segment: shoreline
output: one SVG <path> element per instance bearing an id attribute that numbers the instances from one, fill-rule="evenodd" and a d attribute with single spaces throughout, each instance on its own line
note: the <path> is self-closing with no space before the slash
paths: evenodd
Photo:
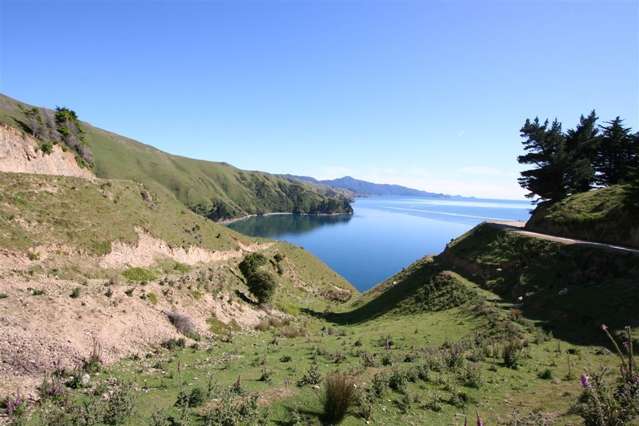
<path id="1" fill-rule="evenodd" d="M 247 219 L 254 217 L 265 216 L 288 215 L 313 216 L 326 216 L 349 215 L 353 215 L 353 213 L 305 213 L 283 212 L 269 212 L 270 213 L 244 215 L 240 217 L 225 219 L 220 221 L 216 221 L 217 224 L 226 225 Z"/>

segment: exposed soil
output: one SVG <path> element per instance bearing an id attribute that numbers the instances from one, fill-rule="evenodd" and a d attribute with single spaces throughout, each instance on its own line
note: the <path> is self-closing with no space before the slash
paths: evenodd
<path id="1" fill-rule="evenodd" d="M 27 173 L 68 176 L 87 178 L 92 178 L 93 174 L 88 170 L 79 166 L 72 152 L 65 151 L 58 145 L 53 145 L 51 154 L 46 154 L 39 149 L 40 143 L 31 136 L 12 127 L 0 124 L 0 172 Z"/>

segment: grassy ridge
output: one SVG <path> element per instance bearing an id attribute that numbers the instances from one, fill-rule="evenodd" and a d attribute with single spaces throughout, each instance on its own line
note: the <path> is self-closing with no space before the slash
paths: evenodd
<path id="1" fill-rule="evenodd" d="M 577 194 L 551 205 L 546 206 L 542 205 L 537 208 L 526 226 L 528 229 L 549 234 L 592 241 L 616 244 L 639 248 L 639 209 L 633 201 L 629 186 L 616 185 L 610 187 Z"/>
<path id="2" fill-rule="evenodd" d="M 137 227 L 175 247 L 199 246 L 213 251 L 236 249 L 239 241 L 250 242 L 248 238 L 199 216 L 188 210 L 169 193 L 161 187 L 154 191 L 147 190 L 144 185 L 130 181 L 108 180 L 91 181 L 79 178 L 0 173 L 0 248 L 25 251 L 39 245 L 67 245 L 94 255 L 103 255 L 110 251 L 112 242 L 117 241 L 133 244 L 138 240 Z"/>
<path id="3" fill-rule="evenodd" d="M 484 223 L 454 241 L 438 259 L 441 263 L 506 300 L 517 303 L 524 316 L 540 321 L 558 337 L 580 343 L 601 342 L 600 324 L 605 323 L 614 328 L 619 329 L 626 325 L 639 326 L 635 308 L 639 305 L 639 293 L 636 286 L 639 281 L 639 256 L 574 244 L 570 245 L 525 236 L 489 225 Z"/>
<path id="4" fill-rule="evenodd" d="M 227 164 L 193 159 L 172 155 L 125 137 L 83 123 L 86 141 L 93 154 L 95 175 L 102 178 L 135 180 L 155 189 L 162 187 L 170 191 L 182 202 L 196 212 L 215 220 L 271 212 L 293 212 L 314 214 L 331 213 L 352 213 L 348 199 L 342 196 L 318 187 L 265 173 L 241 170 Z M 0 122 L 13 126 L 26 119 L 19 107 L 27 105 L 0 94 Z"/>

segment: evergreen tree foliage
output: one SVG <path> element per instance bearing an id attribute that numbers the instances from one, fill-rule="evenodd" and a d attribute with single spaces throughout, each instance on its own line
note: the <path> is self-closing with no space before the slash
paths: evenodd
<path id="1" fill-rule="evenodd" d="M 568 180 L 568 170 L 570 164 L 566 147 L 566 138 L 562 131 L 561 124 L 555 119 L 550 125 L 547 119 L 543 124 L 536 117 L 532 122 L 528 119 L 520 130 L 526 154 L 518 157 L 518 163 L 523 164 L 530 164 L 536 167 L 522 172 L 519 181 L 520 185 L 529 191 L 527 197 L 532 198 L 538 196 L 538 200 L 556 202 L 567 196 Z"/>
<path id="2" fill-rule="evenodd" d="M 636 135 L 631 134 L 631 129 L 623 126 L 623 120 L 618 116 L 613 120 L 608 122 L 600 127 L 602 131 L 599 147 L 595 160 L 595 168 L 597 172 L 597 183 L 601 185 L 612 185 L 629 181 L 632 169 L 638 166 L 639 153 L 637 147 L 639 142 Z"/>
<path id="3" fill-rule="evenodd" d="M 631 129 L 623 126 L 623 120 L 619 117 L 601 126 L 596 125 L 598 118 L 594 110 L 589 114 L 581 117 L 576 127 L 563 133 L 561 123 L 556 119 L 551 123 L 547 120 L 542 123 L 537 117 L 532 121 L 527 119 L 520 131 L 526 153 L 518 157 L 519 164 L 533 165 L 533 168 L 522 172 L 519 181 L 520 185 L 529 191 L 527 197 L 532 198 L 537 197 L 536 201 L 553 203 L 573 194 L 588 191 L 596 185 L 605 186 L 623 183 L 631 183 L 633 188 L 639 186 L 639 134 L 632 134 Z"/>
<path id="4" fill-rule="evenodd" d="M 570 194 L 588 191 L 592 188 L 595 180 L 595 170 L 593 164 L 596 154 L 599 142 L 597 122 L 598 118 L 594 110 L 587 117 L 581 116 L 579 123 L 575 129 L 568 130 L 566 134 L 566 146 L 569 165 L 566 180 L 567 185 L 566 192 Z"/>

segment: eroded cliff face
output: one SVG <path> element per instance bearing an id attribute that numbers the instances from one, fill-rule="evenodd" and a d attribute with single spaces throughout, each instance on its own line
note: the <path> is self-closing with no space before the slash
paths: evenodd
<path id="1" fill-rule="evenodd" d="M 29 173 L 36 174 L 70 176 L 90 179 L 93 175 L 90 170 L 79 166 L 73 153 L 69 151 L 64 152 L 59 145 L 53 145 L 51 153 L 47 154 L 39 150 L 40 142 L 29 135 L 12 127 L 0 124 L 0 172 Z"/>

